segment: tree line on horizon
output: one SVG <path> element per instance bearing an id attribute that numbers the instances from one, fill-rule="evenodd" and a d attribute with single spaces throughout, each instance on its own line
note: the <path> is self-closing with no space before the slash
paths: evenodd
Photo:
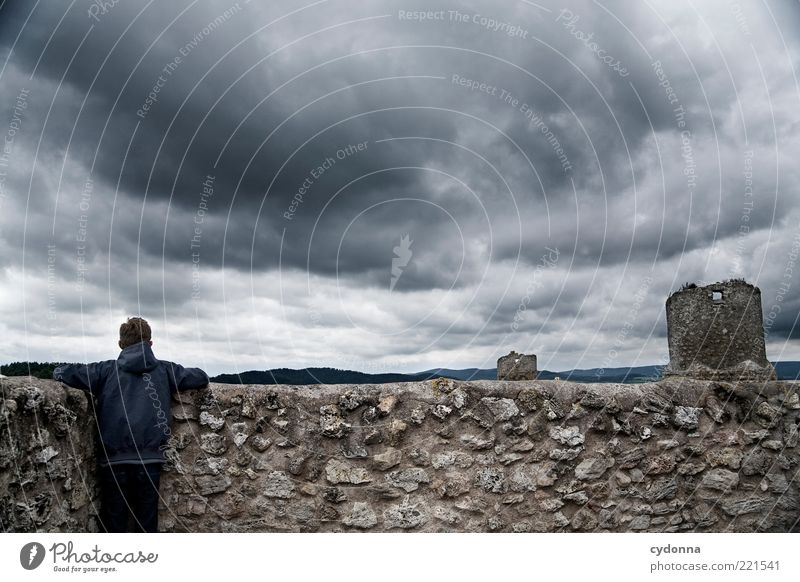
<path id="1" fill-rule="evenodd" d="M 59 366 L 67 364 L 67 362 L 35 362 L 13 362 L 9 364 L 0 365 L 0 374 L 7 376 L 31 376 L 43 379 L 52 379 L 52 374 L 54 369 Z"/>
<path id="2" fill-rule="evenodd" d="M 292 369 L 284 368 L 262 371 L 250 371 L 239 374 L 222 374 L 209 378 L 212 382 L 236 384 L 290 384 L 294 385 L 348 383 L 356 384 L 363 383 L 382 383 L 416 381 L 426 380 L 439 375 L 430 373 L 407 374 L 395 373 L 373 374 L 342 369 L 322 367 L 318 368 Z M 69 363 L 65 362 L 35 362 L 13 362 L 8 364 L 0 365 L 0 374 L 7 376 L 30 376 L 42 379 L 51 379 L 55 368 Z"/>
<path id="3" fill-rule="evenodd" d="M 281 368 L 269 370 L 255 370 L 234 374 L 220 374 L 210 378 L 211 382 L 232 384 L 301 385 L 326 384 L 372 384 L 423 381 L 440 377 L 464 380 L 495 379 L 494 370 L 444 370 L 415 373 L 380 373 L 376 374 L 326 367 L 297 369 Z M 634 383 L 655 381 L 661 379 L 663 366 L 640 366 L 627 368 L 623 367 L 604 370 L 602 374 L 597 369 L 573 370 L 561 372 L 539 371 L 539 379 L 546 380 L 557 378 L 567 381 L 602 383 L 616 382 L 621 383 Z M 0 376 L 31 376 L 43 379 L 51 379 L 53 371 L 56 367 L 67 364 L 66 362 L 16 362 L 0 365 Z M 779 380 L 800 380 L 800 361 L 782 362 L 772 362 L 775 367 Z"/>

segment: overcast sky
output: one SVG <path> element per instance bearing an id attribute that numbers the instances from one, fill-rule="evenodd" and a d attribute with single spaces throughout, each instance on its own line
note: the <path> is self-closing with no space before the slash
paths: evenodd
<path id="1" fill-rule="evenodd" d="M 510 349 L 539 355 L 539 368 L 554 370 L 667 363 L 665 300 L 680 284 L 743 277 L 761 287 L 770 360 L 800 359 L 800 268 L 790 264 L 800 246 L 800 44 L 800 9 L 797 2 L 665 2 L 393 1 L 320 0 L 315 2 L 198 0 L 52 3 L 23 0 L 0 3 L 0 131 L 4 138 L 0 170 L 0 360 L 90 361 L 117 357 L 118 326 L 127 316 L 140 315 L 152 322 L 155 355 L 219 373 L 276 367 L 330 366 L 368 371 L 417 371 L 435 367 L 490 367 Z"/>

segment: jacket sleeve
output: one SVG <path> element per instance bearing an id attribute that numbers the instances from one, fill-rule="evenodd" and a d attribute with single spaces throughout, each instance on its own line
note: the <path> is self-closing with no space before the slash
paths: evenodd
<path id="1" fill-rule="evenodd" d="M 172 362 L 165 362 L 170 385 L 171 392 L 203 388 L 209 383 L 209 377 L 201 368 L 187 368 Z"/>
<path id="2" fill-rule="evenodd" d="M 53 374 L 53 379 L 60 381 L 72 387 L 87 391 L 93 394 L 97 394 L 102 384 L 104 376 L 103 362 L 85 364 L 69 364 L 60 366 L 54 369 Z"/>

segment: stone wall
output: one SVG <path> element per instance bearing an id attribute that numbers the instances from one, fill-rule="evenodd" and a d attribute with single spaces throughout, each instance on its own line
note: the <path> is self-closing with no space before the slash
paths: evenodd
<path id="1" fill-rule="evenodd" d="M 538 378 L 537 363 L 537 357 L 533 354 L 520 354 L 512 350 L 509 354 L 498 359 L 497 364 L 497 380 L 534 380 Z"/>
<path id="2" fill-rule="evenodd" d="M 85 394 L 79 390 L 68 388 L 57 382 L 26 378 L 0 378 L 0 530 L 5 531 L 42 531 L 55 532 L 96 531 L 96 525 L 91 516 L 96 513 L 96 491 L 94 475 L 94 426 L 92 412 Z"/>
<path id="3" fill-rule="evenodd" d="M 797 531 L 800 506 L 798 429 L 800 402 L 795 383 L 745 384 L 670 378 L 661 382 L 634 385 L 584 384 L 555 381 L 453 381 L 351 386 L 242 386 L 211 384 L 208 389 L 187 393 L 173 403 L 171 460 L 162 479 L 161 529 L 165 531 L 409 531 L 413 532 L 696 531 Z M 5 531 L 95 530 L 92 502 L 96 494 L 91 474 L 91 421 L 83 395 L 49 380 L 0 379 L 4 398 L 0 447 L 0 518 Z"/>

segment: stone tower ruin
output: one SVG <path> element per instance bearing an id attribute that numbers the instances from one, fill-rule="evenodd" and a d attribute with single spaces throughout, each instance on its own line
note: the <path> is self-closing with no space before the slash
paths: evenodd
<path id="1" fill-rule="evenodd" d="M 512 350 L 509 354 L 498 359 L 497 364 L 497 380 L 534 380 L 538 377 L 536 356 L 532 354 L 528 355 L 518 353 Z"/>
<path id="2" fill-rule="evenodd" d="M 701 287 L 691 284 L 670 295 L 666 303 L 668 338 L 670 362 L 664 371 L 665 375 L 676 375 L 717 380 L 772 380 L 776 379 L 775 370 L 766 357 L 760 289 L 740 279 L 734 279 Z"/>

